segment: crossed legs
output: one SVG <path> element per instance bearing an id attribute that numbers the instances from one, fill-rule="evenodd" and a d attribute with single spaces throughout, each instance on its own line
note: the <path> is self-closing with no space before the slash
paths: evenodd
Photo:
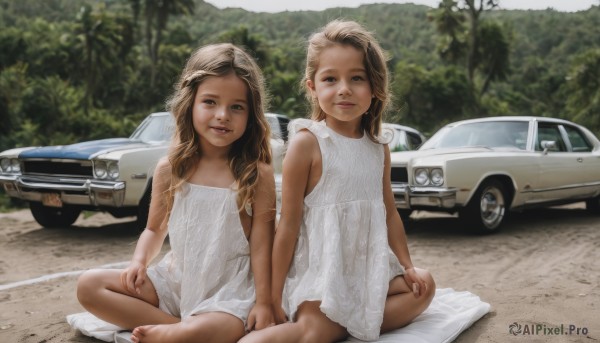
<path id="1" fill-rule="evenodd" d="M 140 289 L 140 294 L 134 293 L 124 288 L 120 280 L 121 270 L 90 270 L 81 275 L 78 281 L 77 295 L 80 302 L 84 308 L 99 318 L 119 326 L 133 331 L 132 340 L 138 342 L 235 342 L 245 334 L 243 322 L 233 315 L 220 312 L 205 313 L 189 317 L 182 321 L 178 318 L 158 309 L 158 298 L 154 287 L 147 277 Z"/>
<path id="2" fill-rule="evenodd" d="M 337 342 L 345 339 L 349 336 L 347 330 L 337 323 L 332 321 L 324 314 L 319 309 L 320 302 L 303 302 L 298 309 L 295 322 L 289 322 L 251 333 L 241 339 L 239 343 L 296 343 Z M 385 305 L 383 322 L 381 328 L 381 334 L 390 331 L 406 326 L 427 308 L 431 302 L 435 293 L 436 285 L 431 275 L 425 270 L 417 269 L 417 273 L 427 282 L 427 289 L 422 291 L 418 298 L 412 293 L 412 288 L 407 285 L 403 277 L 399 276 L 391 280 Z"/>

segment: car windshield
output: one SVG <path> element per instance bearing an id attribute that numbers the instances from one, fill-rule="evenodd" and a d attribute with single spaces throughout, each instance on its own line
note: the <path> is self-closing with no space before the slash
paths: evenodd
<path id="1" fill-rule="evenodd" d="M 509 147 L 525 150 L 527 145 L 527 136 L 529 123 L 524 121 L 493 121 L 489 122 L 480 122 L 465 124 L 454 126 L 447 126 L 441 129 L 422 146 L 421 150 L 440 148 L 465 147 L 486 147 L 490 148 Z"/>
<path id="2" fill-rule="evenodd" d="M 131 136 L 130 138 L 136 140 L 140 140 L 144 142 L 164 142 L 171 139 L 174 127 L 173 121 L 171 115 L 161 115 L 157 116 L 148 116 L 138 127 Z"/>

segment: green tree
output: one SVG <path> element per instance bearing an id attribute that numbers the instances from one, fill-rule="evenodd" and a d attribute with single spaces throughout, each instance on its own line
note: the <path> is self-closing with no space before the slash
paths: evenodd
<path id="1" fill-rule="evenodd" d="M 477 65 L 480 67 L 483 83 L 480 89 L 480 95 L 486 93 L 491 82 L 497 80 L 505 80 L 509 69 L 509 57 L 510 53 L 508 40 L 501 25 L 496 22 L 485 22 L 480 27 L 480 39 Z"/>
<path id="2" fill-rule="evenodd" d="M 466 63 L 467 78 L 472 88 L 480 97 L 487 92 L 492 81 L 505 79 L 509 66 L 509 42 L 502 26 L 496 22 L 482 21 L 481 16 L 484 11 L 490 11 L 498 6 L 499 0 L 463 0 L 459 2 L 452 0 L 442 0 L 436 10 L 432 10 L 429 15 L 441 37 L 439 47 L 440 54 L 443 59 L 455 64 Z"/>
<path id="3" fill-rule="evenodd" d="M 426 131 L 431 131 L 438 128 L 442 125 L 454 120 L 462 119 L 465 113 L 471 112 L 470 108 L 475 102 L 464 69 L 453 66 L 439 67 L 432 70 L 427 70 L 417 65 L 399 62 L 394 69 L 395 78 L 392 87 L 395 112 L 388 120 L 414 126 Z"/>
<path id="4" fill-rule="evenodd" d="M 98 102 L 105 102 L 115 90 L 121 82 L 121 70 L 131 48 L 133 36 L 133 26 L 130 18 L 107 10 L 104 5 L 100 4 L 94 7 L 87 5 L 82 7 L 77 16 L 77 20 L 72 44 L 80 50 L 83 56 L 82 73 L 84 77 L 85 93 L 83 108 L 85 113 Z M 70 36 L 65 34 L 63 40 Z"/>
<path id="5" fill-rule="evenodd" d="M 159 50 L 162 43 L 163 33 L 167 26 L 168 20 L 171 15 L 192 14 L 195 6 L 194 0 L 144 0 L 145 36 L 146 44 L 151 63 L 151 81 L 150 86 L 154 88 L 156 77 L 159 61 Z"/>
<path id="6" fill-rule="evenodd" d="M 567 82 L 562 90 L 567 94 L 566 108 L 572 120 L 587 126 L 590 129 L 596 132 L 596 134 L 600 133 L 600 48 L 591 49 L 575 57 L 573 66 L 567 78 Z"/>
<path id="7" fill-rule="evenodd" d="M 269 52 L 264 38 L 257 34 L 250 34 L 247 26 L 242 25 L 219 34 L 218 41 L 223 42 L 228 42 L 236 45 L 242 47 L 251 54 L 260 66 L 263 67 L 267 64 L 268 54 Z"/>
<path id="8" fill-rule="evenodd" d="M 437 48 L 441 57 L 445 60 L 451 63 L 457 64 L 464 60 L 467 50 L 466 37 L 464 27 L 466 18 L 459 10 L 457 1 L 453 0 L 442 0 L 437 9 L 431 10 L 428 14 L 428 19 L 434 23 L 436 31 L 443 34 L 439 39 Z"/>

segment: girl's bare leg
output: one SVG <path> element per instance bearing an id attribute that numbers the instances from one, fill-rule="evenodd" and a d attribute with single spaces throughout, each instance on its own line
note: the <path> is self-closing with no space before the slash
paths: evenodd
<path id="1" fill-rule="evenodd" d="M 409 287 L 402 276 L 397 277 L 390 281 L 390 285 L 386 302 L 384 313 L 383 323 L 380 331 L 383 333 L 406 326 L 427 308 L 431 302 L 435 293 L 436 286 L 434 280 L 427 270 L 419 269 L 415 270 L 427 284 L 427 290 L 421 290 L 421 295 L 417 298 L 412 291 L 412 287 Z"/>
<path id="2" fill-rule="evenodd" d="M 84 308 L 99 318 L 124 328 L 131 329 L 141 325 L 154 324 L 167 324 L 178 323 L 180 319 L 166 313 L 158 308 L 158 298 L 153 284 L 148 277 L 140 288 L 140 295 L 125 289 L 120 280 L 121 270 L 108 270 L 91 270 L 86 272 L 79 277 L 77 288 L 77 297 Z"/>
<path id="3" fill-rule="evenodd" d="M 319 310 L 320 302 L 315 301 L 313 302 L 305 302 L 300 305 L 296 315 L 297 321 L 292 323 L 286 323 L 278 325 L 261 330 L 252 332 L 239 341 L 241 343 L 261 343 L 265 342 L 274 343 L 316 343 L 337 342 L 349 337 L 346 329 L 337 323 L 332 321 Z"/>
<path id="4" fill-rule="evenodd" d="M 132 335 L 132 341 L 145 343 L 160 342 L 186 343 L 189 342 L 218 343 L 237 342 L 245 333 L 244 324 L 240 319 L 230 314 L 222 312 L 212 312 L 208 313 L 204 313 L 189 317 L 176 324 L 152 325 L 141 326 L 134 329 Z"/>

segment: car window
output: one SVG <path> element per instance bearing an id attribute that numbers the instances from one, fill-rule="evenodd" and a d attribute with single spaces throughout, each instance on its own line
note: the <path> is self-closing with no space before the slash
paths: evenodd
<path id="1" fill-rule="evenodd" d="M 567 125 L 563 125 L 567 133 L 568 138 L 571 144 L 573 152 L 592 152 L 592 145 L 588 141 L 585 136 L 580 130 L 575 127 L 569 126 Z"/>
<path id="2" fill-rule="evenodd" d="M 447 127 L 434 135 L 423 147 L 423 149 L 432 148 L 465 147 L 470 147 L 481 146 L 493 148 L 504 147 L 512 147 L 525 150 L 527 141 L 527 135 L 529 124 L 525 121 L 490 121 L 486 122 L 469 123 L 452 127 Z"/>
<path id="3" fill-rule="evenodd" d="M 144 142 L 161 142 L 170 140 L 173 134 L 174 126 L 171 116 L 167 115 L 162 115 L 160 116 L 151 116 L 142 122 L 130 137 L 132 139 L 140 140 Z"/>
<path id="4" fill-rule="evenodd" d="M 406 132 L 407 142 L 409 150 L 414 150 L 416 149 L 423 143 L 421 137 L 418 135 L 410 132 Z"/>
<path id="5" fill-rule="evenodd" d="M 548 123 L 538 123 L 538 127 L 537 138 L 535 143 L 535 147 L 536 151 L 540 151 L 544 150 L 542 146 L 542 141 L 555 141 L 555 146 L 548 149 L 548 151 L 557 152 L 563 152 L 567 151 L 566 146 L 559 129 L 558 124 Z"/>

